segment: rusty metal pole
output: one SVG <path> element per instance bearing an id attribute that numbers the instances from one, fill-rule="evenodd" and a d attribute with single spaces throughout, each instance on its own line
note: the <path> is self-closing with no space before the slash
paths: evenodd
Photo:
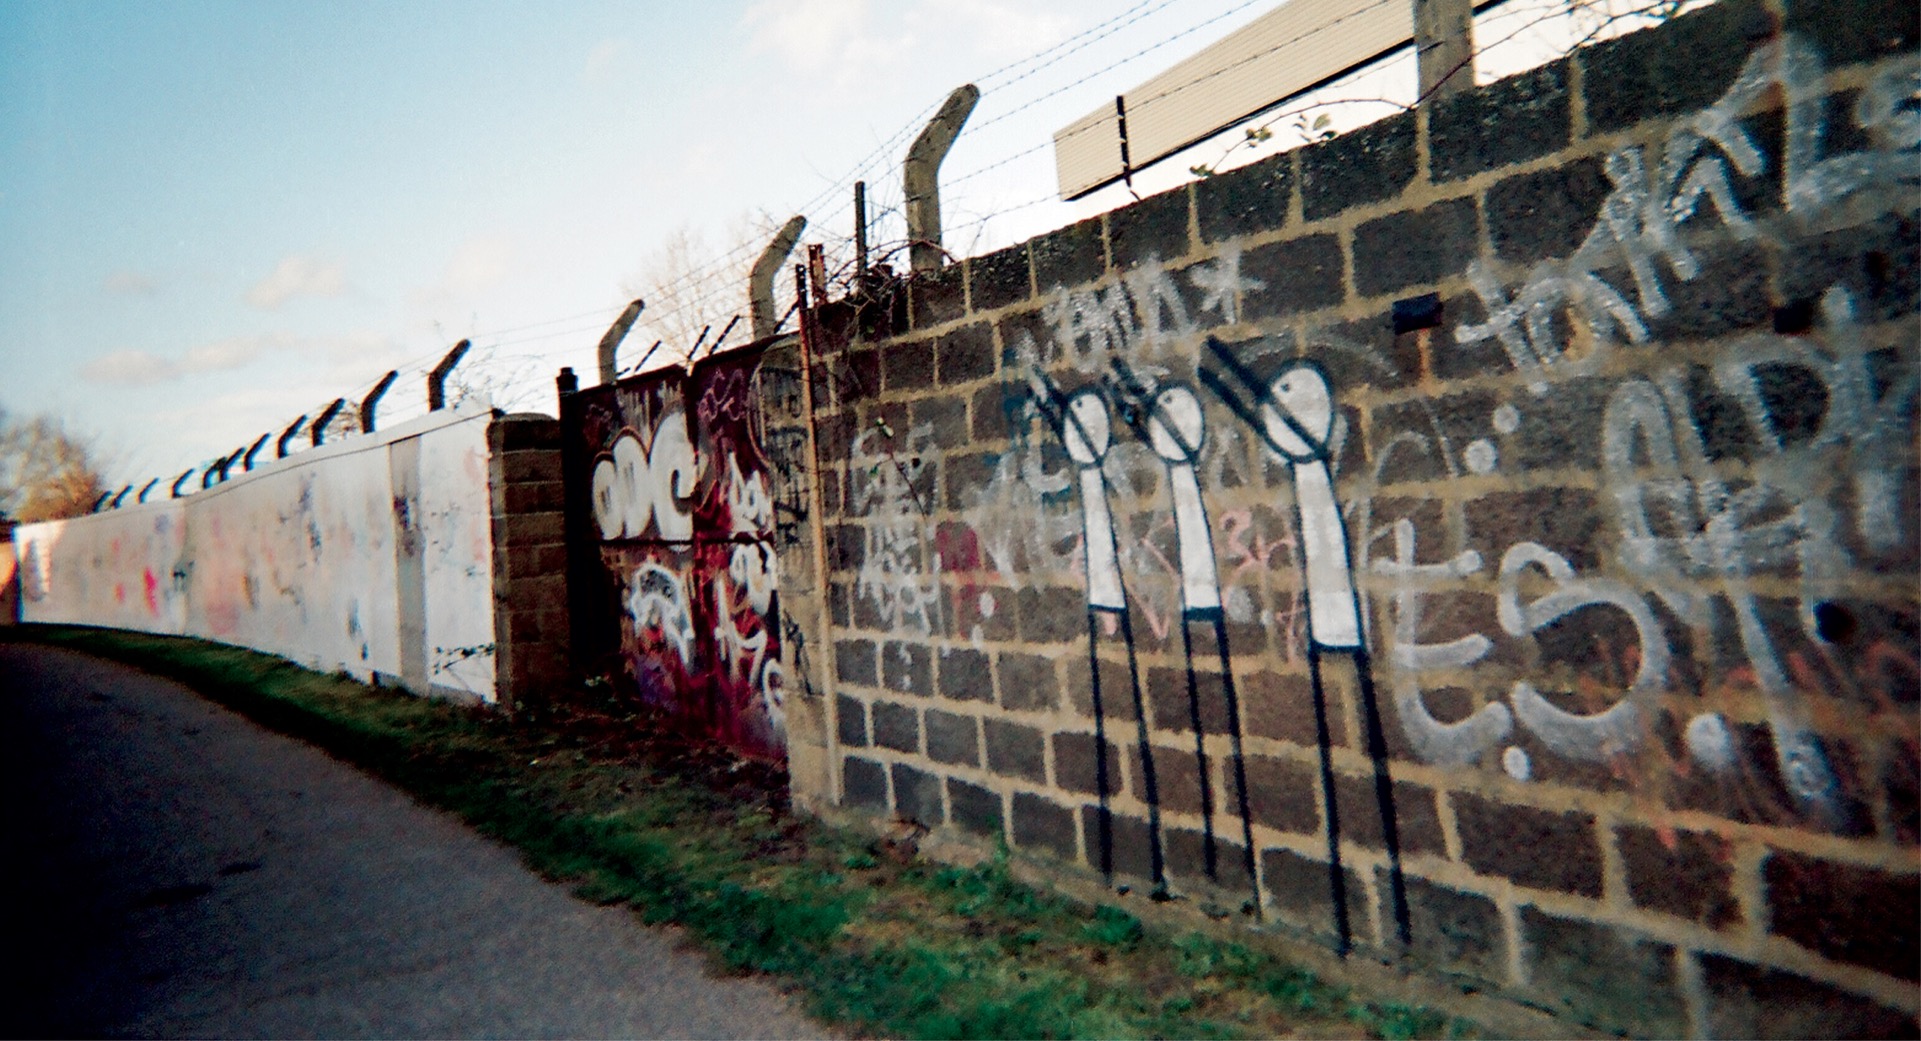
<path id="1" fill-rule="evenodd" d="M 739 322 L 741 315 L 735 314 L 731 318 L 720 334 L 708 349 L 707 354 L 710 358 L 719 351 L 721 345 Z"/>
<path id="2" fill-rule="evenodd" d="M 856 269 L 855 292 L 857 296 L 864 294 L 867 280 L 868 262 L 868 235 L 865 181 L 856 181 L 854 187 L 854 212 L 856 255 Z"/>
<path id="3" fill-rule="evenodd" d="M 815 598 L 816 620 L 821 663 L 822 701 L 828 720 L 824 728 L 829 764 L 839 762 L 837 675 L 829 591 L 831 583 L 825 546 L 825 522 L 821 478 L 825 470 L 820 456 L 815 397 L 814 353 L 819 347 L 815 312 L 807 307 L 807 281 L 803 267 L 795 267 L 801 372 L 809 458 L 813 461 L 814 471 L 809 487 L 809 505 L 811 556 L 817 590 Z M 839 769 L 829 768 L 827 784 L 830 797 L 837 805 L 842 798 Z"/>
<path id="4" fill-rule="evenodd" d="M 827 304 L 827 288 L 824 246 L 820 244 L 810 244 L 806 251 L 808 279 L 811 286 L 811 294 L 814 306 L 818 307 Z"/>
<path id="5" fill-rule="evenodd" d="M 980 91 L 974 84 L 966 84 L 951 93 L 939 111 L 910 146 L 903 167 L 904 193 L 911 269 L 916 272 L 938 271 L 943 264 L 942 231 L 938 178 L 939 167 L 979 99 Z"/>
<path id="6" fill-rule="evenodd" d="M 615 382 L 618 378 L 617 353 L 619 346 L 645 307 L 644 301 L 637 298 L 629 303 L 604 334 L 597 347 L 600 383 L 604 385 Z"/>
<path id="7" fill-rule="evenodd" d="M 1412 0 L 1420 100 L 1436 100 L 1473 88 L 1475 81 L 1473 27 L 1473 0 Z"/>
<path id="8" fill-rule="evenodd" d="M 773 283 L 786 258 L 792 251 L 806 225 L 806 217 L 797 215 L 788 220 L 756 260 L 750 272 L 749 297 L 751 326 L 756 341 L 772 336 L 778 329 L 780 316 L 776 314 L 773 296 Z"/>

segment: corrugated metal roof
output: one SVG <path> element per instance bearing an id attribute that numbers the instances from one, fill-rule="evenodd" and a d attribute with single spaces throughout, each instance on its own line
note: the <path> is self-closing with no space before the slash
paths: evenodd
<path id="1" fill-rule="evenodd" d="M 1413 41 L 1411 0 L 1292 0 L 1124 94 L 1131 168 L 1137 170 L 1226 129 L 1310 87 Z M 1072 199 L 1120 178 L 1123 174 L 1116 107 L 1109 102 L 1054 134 L 1057 170 L 1063 199 Z"/>

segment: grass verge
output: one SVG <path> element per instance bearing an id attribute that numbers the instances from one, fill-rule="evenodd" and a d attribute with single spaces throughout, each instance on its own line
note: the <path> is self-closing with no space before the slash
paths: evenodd
<path id="1" fill-rule="evenodd" d="M 910 847 L 789 813 L 783 772 L 677 738 L 648 715 L 615 706 L 569 709 L 519 721 L 375 688 L 242 649 L 187 639 L 75 627 L 23 626 L 0 638 L 32 640 L 117 660 L 175 680 L 271 728 L 308 741 L 521 850 L 532 867 L 602 904 L 629 904 L 648 922 L 681 924 L 727 971 L 771 973 L 800 993 L 809 1012 L 855 1034 L 912 1037 L 1466 1037 L 1479 1028 L 1424 1008 L 1370 1001 L 1261 951 L 1205 935 L 1152 929 L 1120 908 L 1087 906 L 1019 883 L 1009 873 L 1005 851 L 976 868 L 945 867 L 920 861 Z"/>

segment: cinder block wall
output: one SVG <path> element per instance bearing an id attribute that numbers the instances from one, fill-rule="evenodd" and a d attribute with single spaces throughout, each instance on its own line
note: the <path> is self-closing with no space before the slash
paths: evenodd
<path id="1" fill-rule="evenodd" d="M 795 772 L 796 797 L 1012 846 L 1069 874 L 1145 889 L 1159 857 L 1170 890 L 1255 927 L 1336 944 L 1342 918 L 1362 954 L 1399 956 L 1398 864 L 1415 967 L 1608 1030 L 1655 1036 L 1912 1035 L 1921 994 L 1917 596 L 1917 156 L 1911 120 L 1919 37 L 1912 3 L 1729 1 L 1539 69 L 963 263 L 910 285 L 904 307 L 827 308 L 813 363 L 828 616 L 806 643 L 828 770 Z M 1320 463 L 1283 460 L 1260 395 L 1299 358 L 1319 364 L 1335 403 L 1326 451 L 1364 630 L 1359 651 L 1307 626 L 1303 553 L 1330 523 L 1303 489 Z M 1048 402 L 1093 388 L 1112 433 L 1098 466 L 1081 466 Z M 1100 609 L 1087 545 L 1112 530 L 1126 610 Z M 1333 903 L 1323 748 L 1337 813 L 1346 904 Z M 1187 434 L 1163 456 L 1150 443 L 1153 421 L 1179 412 Z M 1364 680 L 1372 680 L 1383 748 L 1372 747 Z M 1316 719 L 1312 663 L 1320 665 L 1327 722 Z M 1382 813 L 1376 761 L 1391 778 L 1392 814 Z M 1193 545 L 1200 518 L 1213 565 Z M 1111 519 L 1088 518 L 1098 491 Z"/>
<path id="2" fill-rule="evenodd" d="M 496 640 L 496 690 L 499 704 L 516 712 L 537 703 L 543 691 L 570 679 L 570 634 L 559 420 L 537 413 L 516 413 L 497 417 L 488 429 L 493 565 L 493 605 Z"/>

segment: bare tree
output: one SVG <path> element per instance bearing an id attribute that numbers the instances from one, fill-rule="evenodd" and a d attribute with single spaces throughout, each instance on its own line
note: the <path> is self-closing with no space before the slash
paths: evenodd
<path id="1" fill-rule="evenodd" d="M 705 329 L 706 341 L 699 346 L 704 355 L 735 315 L 742 316 L 729 338 L 731 344 L 743 343 L 747 334 L 748 274 L 757 256 L 779 228 L 780 222 L 763 213 L 743 214 L 730 223 L 719 246 L 688 224 L 681 226 L 645 259 L 638 274 L 623 284 L 623 291 L 646 301 L 646 307 L 622 347 L 622 365 L 637 363 L 657 339 L 662 344 L 648 364 L 652 368 L 666 361 L 687 362 Z M 783 279 L 790 296 L 792 278 Z"/>
<path id="2" fill-rule="evenodd" d="M 44 415 L 19 420 L 0 408 L 0 514 L 25 522 L 67 518 L 87 513 L 106 488 L 92 442 L 68 432 L 60 419 Z"/>

